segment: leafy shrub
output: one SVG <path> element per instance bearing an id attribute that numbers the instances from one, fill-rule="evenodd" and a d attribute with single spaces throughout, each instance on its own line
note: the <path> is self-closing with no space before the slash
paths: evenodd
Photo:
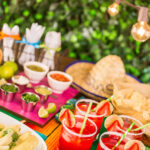
<path id="1" fill-rule="evenodd" d="M 111 0 L 58 0 L 3 0 L 0 6 L 0 26 L 2 27 L 3 23 L 7 22 L 11 26 L 18 24 L 20 28 L 22 35 L 25 33 L 25 28 L 30 27 L 31 23 L 36 22 L 47 27 L 45 32 L 53 30 L 62 32 L 62 48 L 64 49 L 68 48 L 70 57 L 92 61 L 97 61 L 104 56 L 111 54 L 115 54 L 121 56 L 125 64 L 127 72 L 139 78 L 144 82 L 150 82 L 150 47 L 149 49 L 150 40 L 143 43 L 136 42 L 131 36 L 130 32 L 132 25 L 137 22 L 137 13 L 134 9 L 127 6 L 123 4 L 120 7 L 120 12 L 117 16 L 112 18 L 108 15 L 106 11 L 108 7 L 113 1 Z M 134 0 L 131 2 L 137 5 L 147 6 L 150 8 L 149 0 Z"/>

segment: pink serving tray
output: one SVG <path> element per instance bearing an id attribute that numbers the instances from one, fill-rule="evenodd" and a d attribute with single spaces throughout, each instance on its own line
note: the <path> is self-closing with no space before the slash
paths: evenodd
<path id="1" fill-rule="evenodd" d="M 41 127 L 43 127 L 59 110 L 66 102 L 68 100 L 74 97 L 78 92 L 77 90 L 71 87 L 69 88 L 61 94 L 52 93 L 52 95 L 57 97 L 57 99 L 51 98 L 53 97 L 48 97 L 47 103 L 43 104 L 38 103 L 33 111 L 34 112 L 25 112 L 22 110 L 21 103 L 21 94 L 17 93 L 13 101 L 9 103 L 3 102 L 1 98 L 0 99 L 0 107 L 5 110 L 15 114 L 24 119 L 31 122 L 32 123 L 37 125 Z M 57 111 L 55 113 L 51 114 L 50 113 L 48 118 L 44 119 L 38 117 L 38 112 L 39 108 L 43 105 L 43 106 L 47 107 L 48 103 L 51 103 L 49 102 L 53 102 L 55 103 L 57 107 Z M 47 78 L 45 77 L 40 83 L 36 84 L 32 84 L 33 86 L 42 85 L 46 85 L 48 86 Z M 23 91 L 25 92 L 30 91 L 35 93 L 33 89 L 28 89 L 28 88 Z M 21 75 L 24 75 L 24 73 L 21 73 Z"/>

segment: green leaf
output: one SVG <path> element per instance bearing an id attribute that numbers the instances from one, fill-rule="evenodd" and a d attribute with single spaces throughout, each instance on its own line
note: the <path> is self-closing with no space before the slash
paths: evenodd
<path id="1" fill-rule="evenodd" d="M 23 15 L 27 17 L 27 15 L 28 17 L 30 13 L 29 10 L 24 10 L 23 13 Z"/>
<path id="2" fill-rule="evenodd" d="M 43 17 L 43 15 L 39 13 L 38 12 L 35 16 L 35 17 L 37 20 L 41 20 Z"/>

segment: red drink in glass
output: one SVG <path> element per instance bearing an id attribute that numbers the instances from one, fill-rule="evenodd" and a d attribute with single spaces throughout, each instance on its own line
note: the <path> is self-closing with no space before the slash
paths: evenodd
<path id="1" fill-rule="evenodd" d="M 80 134 L 81 127 L 83 123 L 84 119 L 84 117 L 82 116 L 77 116 L 76 114 L 76 125 L 72 128 L 66 126 L 65 121 L 64 119 L 63 124 L 63 126 L 59 142 L 59 146 L 58 150 L 90 150 L 91 147 L 96 135 L 97 131 L 97 127 L 93 121 L 89 119 L 87 121 L 84 129 L 82 134 Z"/>
<path id="2" fill-rule="evenodd" d="M 94 109 L 97 105 L 99 103 L 93 100 L 87 99 L 83 99 L 78 101 L 77 101 L 75 109 L 75 115 L 80 115 L 85 116 L 86 113 L 90 102 L 92 102 L 92 105 L 91 110 Z M 105 114 L 99 115 L 95 114 L 97 113 L 93 111 L 90 111 L 89 116 L 88 114 L 88 118 L 92 120 L 97 126 L 98 130 L 97 129 L 97 133 L 99 133 L 99 131 L 101 128 L 104 118 Z"/>
<path id="3" fill-rule="evenodd" d="M 132 117 L 124 115 L 120 115 L 121 118 L 123 119 L 124 123 L 123 127 L 121 128 L 118 127 L 117 133 L 118 132 L 125 133 L 132 123 L 135 122 L 135 124 L 132 129 L 135 129 L 141 126 L 143 126 L 143 124 L 138 120 Z M 129 139 L 142 140 L 142 136 L 144 133 L 144 129 L 137 131 L 130 131 L 127 135 L 127 137 L 131 138 Z"/>
<path id="4" fill-rule="evenodd" d="M 100 137 L 99 143 L 97 149 L 98 150 L 110 150 L 116 145 L 120 138 L 121 138 L 122 134 L 117 132 L 107 132 L 103 133 Z M 127 138 L 127 137 L 123 139 L 119 146 L 114 149 L 117 150 L 124 150 L 124 147 L 126 143 L 131 139 L 129 138 Z"/>

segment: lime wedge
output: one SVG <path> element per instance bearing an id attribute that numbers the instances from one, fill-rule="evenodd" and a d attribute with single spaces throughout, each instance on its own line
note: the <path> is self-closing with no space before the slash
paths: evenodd
<path id="1" fill-rule="evenodd" d="M 38 116 L 41 118 L 47 118 L 49 116 L 48 112 L 44 107 L 43 105 L 39 110 L 38 112 Z"/>
<path id="2" fill-rule="evenodd" d="M 49 112 L 47 113 L 52 113 L 56 112 L 56 108 L 57 108 L 55 103 L 50 103 L 49 102 L 48 107 L 46 110 Z"/>

